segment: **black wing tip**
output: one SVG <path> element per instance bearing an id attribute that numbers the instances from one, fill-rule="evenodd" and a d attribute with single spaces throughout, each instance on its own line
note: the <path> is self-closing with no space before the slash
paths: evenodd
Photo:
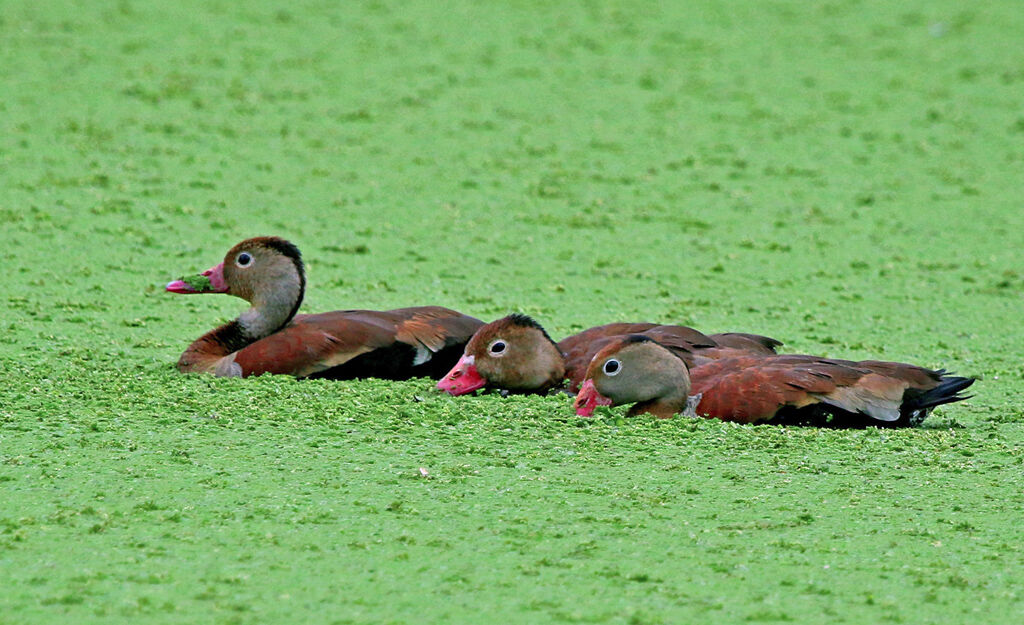
<path id="1" fill-rule="evenodd" d="M 922 394 L 914 400 L 912 407 L 916 409 L 926 409 L 945 404 L 963 401 L 974 396 L 972 395 L 962 395 L 961 392 L 973 385 L 978 379 L 973 377 L 950 376 L 946 375 L 942 377 L 938 385 Z"/>
<path id="2" fill-rule="evenodd" d="M 978 379 L 974 377 L 943 375 L 940 384 L 937 388 L 949 389 L 947 392 L 952 392 L 957 393 L 972 386 Z"/>

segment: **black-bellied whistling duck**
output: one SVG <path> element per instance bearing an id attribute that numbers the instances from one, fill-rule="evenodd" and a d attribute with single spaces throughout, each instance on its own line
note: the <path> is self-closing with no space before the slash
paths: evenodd
<path id="1" fill-rule="evenodd" d="M 903 363 L 875 361 L 845 361 L 802 355 L 739 356 L 710 361 L 689 371 L 685 363 L 663 346 L 646 336 L 633 335 L 613 341 L 597 353 L 587 369 L 585 380 L 575 402 L 576 414 L 590 417 L 597 405 L 633 404 L 628 415 L 648 413 L 664 419 L 687 411 L 688 395 L 696 416 L 746 423 L 772 423 L 861 427 L 865 426 L 898 427 L 919 425 L 935 406 L 968 398 L 958 394 L 975 381 Z"/>
<path id="2" fill-rule="evenodd" d="M 640 333 L 658 340 L 690 365 L 695 366 L 713 359 L 744 354 L 772 355 L 780 342 L 764 336 L 735 333 L 705 335 L 689 327 L 639 323 L 615 323 L 591 328 L 555 343 L 540 324 L 527 315 L 513 314 L 481 327 L 467 344 L 463 356 L 455 366 L 438 384 L 438 388 L 453 395 L 462 395 L 486 386 L 519 392 L 542 392 L 561 385 L 568 379 L 568 389 L 575 393 L 582 382 L 587 366 L 596 352 L 610 342 L 629 334 Z"/>
<path id="3" fill-rule="evenodd" d="M 347 379 L 371 377 L 402 380 L 416 376 L 440 378 L 461 355 L 463 346 L 483 322 L 446 308 L 433 306 L 381 311 L 351 310 L 308 315 L 295 315 L 305 294 L 305 274 L 300 252 L 292 243 L 277 237 L 257 237 L 237 243 L 226 255 L 223 262 L 199 275 L 170 282 L 165 290 L 175 293 L 225 293 L 242 298 L 253 305 L 235 320 L 213 330 L 193 342 L 182 355 L 177 366 L 181 372 L 209 372 L 219 376 L 242 377 L 271 373 L 316 378 Z"/>

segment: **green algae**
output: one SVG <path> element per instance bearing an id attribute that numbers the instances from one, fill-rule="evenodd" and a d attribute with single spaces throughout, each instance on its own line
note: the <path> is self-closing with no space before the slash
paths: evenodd
<path id="1" fill-rule="evenodd" d="M 66 3 L 7 2 L 0 23 L 0 218 L 6 225 L 0 343 L 0 623 L 478 622 L 539 623 L 817 622 L 1008 623 L 1024 618 L 1022 399 L 1024 214 L 1019 210 L 1023 18 L 1017 2 L 964 3 L 925 3 L 303 3 Z M 264 234 L 286 236 L 301 247 L 310 272 L 304 312 L 440 303 L 489 320 L 516 310 L 538 316 L 555 337 L 613 319 L 684 322 L 706 331 L 751 331 L 782 339 L 788 351 L 904 360 L 980 377 L 970 401 L 942 408 L 918 430 L 844 432 L 740 426 L 704 421 L 573 417 L 569 396 L 446 398 L 428 382 L 233 380 L 178 375 L 173 364 L 190 341 L 245 307 L 233 298 L 171 298 L 155 286 L 174 270 L 216 262 L 239 239 Z"/>
<path id="2" fill-rule="evenodd" d="M 200 274 L 193 274 L 195 275 L 184 276 L 179 279 L 195 291 L 200 292 L 204 292 L 212 290 L 212 285 L 209 278 Z"/>

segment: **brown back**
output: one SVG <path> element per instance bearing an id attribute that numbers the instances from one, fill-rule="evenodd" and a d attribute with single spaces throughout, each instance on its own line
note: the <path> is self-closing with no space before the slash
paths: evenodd
<path id="1" fill-rule="evenodd" d="M 731 333 L 708 335 L 686 326 L 645 323 L 612 323 L 588 329 L 559 341 L 558 346 L 565 356 L 566 366 L 566 376 L 569 380 L 571 392 L 577 391 L 582 383 L 588 365 L 596 353 L 612 342 L 630 335 L 643 335 L 655 340 L 681 359 L 691 368 L 716 359 L 752 355 L 766 356 L 775 354 L 775 347 L 783 344 L 772 338 L 751 334 Z"/>

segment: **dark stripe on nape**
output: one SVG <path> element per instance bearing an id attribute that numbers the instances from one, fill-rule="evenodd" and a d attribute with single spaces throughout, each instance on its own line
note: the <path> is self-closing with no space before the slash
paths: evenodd
<path id="1" fill-rule="evenodd" d="M 306 285 L 306 280 L 304 266 L 299 249 L 291 242 L 279 237 L 270 236 L 272 237 L 263 237 L 259 239 L 260 243 L 264 246 L 275 251 L 292 260 L 298 273 L 300 281 L 300 290 L 294 306 L 285 322 L 281 327 L 288 324 L 297 313 L 304 298 L 304 294 Z"/>
<path id="2" fill-rule="evenodd" d="M 295 263 L 300 273 L 304 275 L 304 267 L 300 251 L 293 243 L 279 237 L 266 237 L 261 239 L 261 243 L 265 246 L 276 251 L 281 254 L 292 259 Z"/>
<path id="3" fill-rule="evenodd" d="M 530 316 L 520 313 L 512 313 L 505 318 L 512 324 L 522 327 L 530 327 L 543 330 L 542 326 Z"/>
<path id="4" fill-rule="evenodd" d="M 546 339 L 553 343 L 554 342 L 543 327 L 535 320 L 531 317 L 527 315 L 519 313 L 514 313 L 504 318 L 512 325 L 527 328 L 532 328 L 540 331 Z"/>

